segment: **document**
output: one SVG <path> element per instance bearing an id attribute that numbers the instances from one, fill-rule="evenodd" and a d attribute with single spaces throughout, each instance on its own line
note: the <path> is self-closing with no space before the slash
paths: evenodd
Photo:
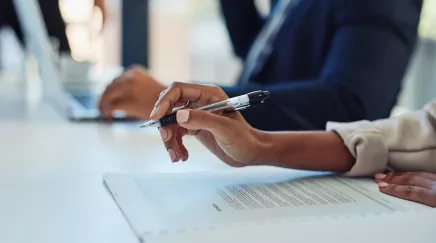
<path id="1" fill-rule="evenodd" d="M 322 217 L 359 216 L 407 211 L 417 209 L 423 209 L 420 205 L 388 196 L 379 192 L 377 186 L 372 179 L 354 179 L 326 174 L 306 173 L 295 174 L 284 171 L 273 173 L 255 173 L 247 172 L 243 171 L 188 174 L 155 174 L 135 176 L 106 175 L 105 179 L 117 202 L 131 224 L 141 234 L 163 232 L 199 230 L 212 227 L 230 227 L 257 222 L 276 220 L 289 220 L 316 219 Z"/>

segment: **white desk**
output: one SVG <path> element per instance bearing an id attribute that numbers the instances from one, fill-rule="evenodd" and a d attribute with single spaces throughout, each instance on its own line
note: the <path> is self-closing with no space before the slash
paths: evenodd
<path id="1" fill-rule="evenodd" d="M 106 172 L 118 172 L 137 173 L 149 171 L 183 171 L 222 166 L 219 162 L 210 162 L 210 155 L 205 151 L 198 151 L 189 163 L 172 164 L 156 133 L 140 133 L 134 128 L 112 127 L 103 125 L 89 124 L 72 125 L 72 124 L 40 122 L 32 123 L 20 121 L 10 122 L 3 120 L 0 124 L 0 190 L 1 194 L 0 205 L 0 242 L 136 242 L 133 234 L 117 206 L 102 184 L 102 174 Z"/>
<path id="2" fill-rule="evenodd" d="M 79 242 L 132 243 L 138 242 L 119 209 L 102 183 L 102 173 L 109 172 L 139 173 L 152 171 L 159 172 L 183 172 L 197 170 L 228 169 L 195 141 L 190 140 L 186 143 L 191 153 L 191 159 L 185 163 L 172 164 L 161 143 L 157 132 L 140 130 L 133 124 L 111 126 L 91 123 L 72 124 L 58 116 L 49 105 L 35 101 L 28 102 L 21 95 L 0 96 L 0 242 L 10 243 L 39 242 L 49 243 L 68 242 L 75 243 Z M 299 239 L 295 242 L 384 242 L 433 242 L 420 240 L 424 236 L 436 239 L 436 231 L 434 226 L 436 210 L 412 218 L 399 216 L 384 218 L 377 220 L 363 219 L 354 223 L 344 222 L 318 222 L 316 226 L 305 224 L 297 225 L 289 230 L 289 239 Z M 263 230 L 271 226 L 265 225 L 256 230 L 256 234 L 242 230 L 232 230 L 219 239 L 208 239 L 207 234 L 199 234 L 203 239 L 197 242 L 272 242 L 289 242 L 289 240 L 279 241 L 273 235 L 261 234 Z M 167 237 L 156 242 L 176 242 L 184 239 L 174 239 Z M 282 226 L 271 230 L 278 230 L 285 231 Z M 186 238 L 184 242 L 193 242 Z M 361 233 L 365 230 L 369 233 Z"/>
<path id="3" fill-rule="evenodd" d="M 67 242 L 76 243 L 95 242 L 134 243 L 138 242 L 116 204 L 102 183 L 102 174 L 106 172 L 116 172 L 137 173 L 153 171 L 166 172 L 181 172 L 214 168 L 227 168 L 204 149 L 194 140 L 188 141 L 189 147 L 194 150 L 190 163 L 172 164 L 160 140 L 158 132 L 141 130 L 134 124 L 117 124 L 113 126 L 101 124 L 83 123 L 71 123 L 56 114 L 51 106 L 34 100 L 29 103 L 20 92 L 14 94 L 0 96 L 0 242 L 5 243 L 39 242 L 50 243 Z"/>

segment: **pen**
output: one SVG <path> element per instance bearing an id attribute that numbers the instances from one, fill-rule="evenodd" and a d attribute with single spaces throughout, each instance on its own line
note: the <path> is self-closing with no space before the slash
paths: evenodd
<path id="1" fill-rule="evenodd" d="M 263 91 L 259 90 L 243 95 L 232 98 L 219 102 L 199 108 L 198 109 L 209 112 L 213 112 L 220 111 L 224 110 L 226 112 L 230 112 L 247 109 L 247 108 L 262 104 L 264 103 L 266 99 L 270 97 L 270 91 Z M 177 124 L 176 113 L 172 113 L 167 115 L 166 115 L 157 121 L 149 120 L 139 127 L 141 128 L 158 127 L 162 127 L 174 124 Z"/>

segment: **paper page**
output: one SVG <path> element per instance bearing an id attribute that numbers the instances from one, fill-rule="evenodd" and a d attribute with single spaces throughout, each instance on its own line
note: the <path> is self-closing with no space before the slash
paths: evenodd
<path id="1" fill-rule="evenodd" d="M 267 243 L 272 242 L 276 243 L 309 242 L 336 243 L 350 242 L 355 243 L 383 243 L 387 242 L 404 243 L 418 242 L 421 243 L 434 243 L 436 238 L 436 232 L 434 229 L 434 220 L 436 217 L 436 210 L 425 210 L 418 212 L 404 213 L 353 218 L 342 218 L 331 220 L 324 220 L 297 222 L 288 222 L 282 223 L 272 222 L 268 223 L 252 224 L 247 227 L 244 226 L 220 228 L 209 230 L 171 234 L 148 235 L 144 240 L 147 243 L 166 243 L 170 242 L 185 243 L 203 242 L 212 243 L 234 242 L 241 243 Z"/>
<path id="2" fill-rule="evenodd" d="M 153 232 L 186 229 L 199 229 L 211 226 L 223 226 L 242 223 L 281 219 L 298 219 L 318 217 L 328 217 L 344 215 L 359 215 L 387 213 L 412 209 L 421 207 L 416 204 L 393 198 L 379 192 L 375 183 L 371 180 L 361 180 L 328 176 L 300 178 L 285 173 L 256 176 L 244 173 L 210 173 L 212 174 L 151 175 L 132 177 L 144 199 L 144 205 L 137 206 L 135 217 L 146 211 L 146 215 L 142 216 L 144 221 L 150 222 L 145 232 Z"/>

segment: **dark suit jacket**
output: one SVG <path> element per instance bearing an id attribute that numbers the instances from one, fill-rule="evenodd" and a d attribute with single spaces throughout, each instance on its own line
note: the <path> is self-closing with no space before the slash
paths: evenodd
<path id="1" fill-rule="evenodd" d="M 272 55 L 263 69 L 248 85 L 224 88 L 229 96 L 234 96 L 258 89 L 269 90 L 272 94 L 271 100 L 265 105 L 242 112 L 249 123 L 258 129 L 269 130 L 291 130 L 324 129 L 327 121 L 347 122 L 364 119 L 371 120 L 388 117 L 397 100 L 405 72 L 414 49 L 422 4 L 422 0 L 301 0 L 301 3 L 290 12 L 274 43 L 274 49 Z M 264 24 L 264 20 L 258 13 L 252 0 L 220 0 L 224 17 L 236 55 L 242 59 L 246 57 L 251 45 Z"/>

